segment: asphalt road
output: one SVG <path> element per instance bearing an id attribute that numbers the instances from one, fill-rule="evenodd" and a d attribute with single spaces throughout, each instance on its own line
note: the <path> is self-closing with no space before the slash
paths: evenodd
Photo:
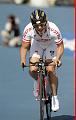
<path id="1" fill-rule="evenodd" d="M 28 73 L 28 69 L 27 69 L 23 72 L 20 66 L 19 48 L 12 48 L 0 47 L 0 120 L 26 120 L 27 117 L 27 120 L 31 119 L 32 120 L 39 120 L 39 103 L 36 101 L 35 101 L 32 90 L 33 90 L 33 81 L 31 78 Z M 58 93 L 60 104 L 60 110 L 57 112 L 52 112 L 52 114 L 53 120 L 73 120 L 74 112 L 74 64 L 73 57 L 69 56 L 64 56 L 62 61 L 63 63 L 62 67 L 58 69 L 59 80 L 59 84 Z M 27 57 L 27 62 L 28 60 L 29 54 Z"/>

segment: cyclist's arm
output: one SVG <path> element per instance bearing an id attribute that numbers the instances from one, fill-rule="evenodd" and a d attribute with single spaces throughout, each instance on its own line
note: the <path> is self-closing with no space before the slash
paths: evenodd
<path id="1" fill-rule="evenodd" d="M 55 31 L 56 31 L 54 34 L 56 38 L 55 41 L 55 42 L 57 46 L 57 52 L 56 57 L 59 61 L 60 60 L 63 54 L 64 50 L 64 45 L 62 36 L 60 31 L 58 27 L 56 26 L 54 27 L 56 27 Z"/>
<path id="2" fill-rule="evenodd" d="M 56 65 L 56 66 L 60 66 L 61 62 L 61 60 L 60 60 L 63 54 L 64 50 L 64 46 L 63 41 L 58 45 L 57 46 L 56 56 L 53 58 L 53 60 Z"/>
<path id="3" fill-rule="evenodd" d="M 56 57 L 59 61 L 60 60 L 63 54 L 64 50 L 64 46 L 63 41 L 58 45 L 57 46 L 57 53 Z"/>
<path id="4" fill-rule="evenodd" d="M 22 45 L 20 49 L 20 54 L 21 64 L 21 66 L 23 62 L 25 66 L 26 62 L 26 56 L 27 52 L 30 48 L 30 42 L 26 42 L 22 41 Z"/>

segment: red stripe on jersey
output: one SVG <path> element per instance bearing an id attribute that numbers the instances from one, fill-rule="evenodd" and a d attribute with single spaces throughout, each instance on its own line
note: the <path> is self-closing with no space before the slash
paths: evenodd
<path id="1" fill-rule="evenodd" d="M 63 39 L 61 42 L 57 44 L 56 42 L 56 45 L 59 45 L 63 43 Z"/>
<path id="2" fill-rule="evenodd" d="M 30 42 L 28 43 L 32 42 L 30 40 L 26 40 L 22 39 L 23 42 Z"/>
<path id="3" fill-rule="evenodd" d="M 61 43 L 62 43 L 63 40 L 61 38 L 60 41 L 56 42 L 57 45 Z"/>

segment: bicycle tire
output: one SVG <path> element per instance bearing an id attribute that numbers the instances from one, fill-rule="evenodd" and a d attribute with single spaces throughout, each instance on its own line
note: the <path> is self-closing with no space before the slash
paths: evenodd
<path id="1" fill-rule="evenodd" d="M 47 120 L 51 120 L 51 96 L 52 95 L 48 94 L 48 100 L 45 101 L 46 111 Z"/>
<path id="2" fill-rule="evenodd" d="M 44 120 L 44 111 L 45 107 L 44 109 L 45 105 L 45 101 L 43 100 L 44 94 L 43 81 L 44 78 L 42 74 L 42 71 L 40 71 L 40 120 Z"/>

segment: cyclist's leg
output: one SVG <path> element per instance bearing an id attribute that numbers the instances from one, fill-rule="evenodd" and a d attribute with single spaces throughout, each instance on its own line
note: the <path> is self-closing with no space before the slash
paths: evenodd
<path id="1" fill-rule="evenodd" d="M 55 111 L 57 111 L 59 108 L 59 103 L 57 98 L 57 94 L 58 82 L 58 78 L 55 73 L 56 66 L 50 66 L 50 64 L 48 64 L 48 66 L 47 65 L 46 69 L 48 73 L 49 81 L 52 93 L 52 110 Z M 51 48 L 51 51 L 49 47 L 48 47 L 46 51 L 47 55 L 46 53 L 46 62 L 48 63 L 48 58 L 49 60 L 54 59 L 52 58 L 56 56 L 55 52 L 56 54 L 55 49 Z M 54 106 L 53 103 L 55 103 L 54 100 L 55 102 L 56 100 L 56 104 Z M 56 99 L 53 99 L 54 98 Z"/>
<path id="2" fill-rule="evenodd" d="M 36 99 L 37 97 L 38 99 L 39 93 L 39 89 L 37 81 L 38 77 L 37 68 L 36 66 L 31 66 L 34 64 L 31 64 L 39 61 L 39 59 L 35 57 L 36 58 L 33 57 L 31 58 L 30 59 L 30 63 L 31 61 L 30 66 L 30 70 L 29 71 L 30 75 L 34 80 L 33 93 Z"/>
<path id="3" fill-rule="evenodd" d="M 38 42 L 34 41 L 35 42 L 31 45 L 30 52 L 30 68 L 29 72 L 30 70 L 30 74 L 36 81 L 37 79 L 37 67 L 36 66 L 32 66 L 32 62 L 33 63 L 39 62 L 39 60 L 42 54 L 42 49 L 39 47 Z"/>
<path id="4" fill-rule="evenodd" d="M 57 95 L 58 82 L 58 78 L 57 77 L 55 73 L 54 75 L 54 69 L 56 69 L 52 66 L 48 66 L 47 69 L 49 80 L 50 85 L 52 94 L 52 108 L 51 106 L 52 111 L 57 111 L 59 108 L 59 101 Z"/>
<path id="5" fill-rule="evenodd" d="M 46 61 L 48 64 L 48 66 L 46 68 L 49 76 L 50 84 L 52 92 L 53 97 L 54 96 L 57 95 L 58 79 L 55 73 L 55 70 L 56 66 L 50 66 L 50 62 L 52 61 L 53 57 L 57 56 L 56 55 L 56 47 L 53 43 L 50 48 L 50 46 L 46 49 L 45 53 L 46 51 L 45 55 L 46 53 Z"/>
<path id="6" fill-rule="evenodd" d="M 31 48 L 30 49 L 30 68 L 29 72 L 32 78 L 34 78 L 36 81 L 34 81 L 34 84 L 33 93 L 36 98 L 38 98 L 39 93 L 39 89 L 38 85 L 39 87 L 37 80 L 38 80 L 38 75 L 37 71 L 38 67 L 34 66 L 31 65 L 35 65 L 33 63 L 39 62 L 39 60 L 41 56 L 42 51 L 40 47 L 39 49 L 39 45 L 34 43 L 33 43 Z"/>
<path id="7" fill-rule="evenodd" d="M 58 95 L 57 94 L 58 82 L 58 78 L 55 73 L 55 66 L 50 66 L 50 64 L 46 67 L 49 79 L 51 89 L 53 97 L 54 96 Z"/>
<path id="8" fill-rule="evenodd" d="M 39 62 L 39 58 L 35 57 L 31 57 L 30 60 L 30 68 L 29 72 L 32 78 L 35 78 L 33 79 L 37 80 L 37 75 L 38 77 L 37 70 L 38 68 L 36 66 L 35 67 L 33 63 Z M 32 65 L 33 65 L 33 66 L 32 67 Z"/>

